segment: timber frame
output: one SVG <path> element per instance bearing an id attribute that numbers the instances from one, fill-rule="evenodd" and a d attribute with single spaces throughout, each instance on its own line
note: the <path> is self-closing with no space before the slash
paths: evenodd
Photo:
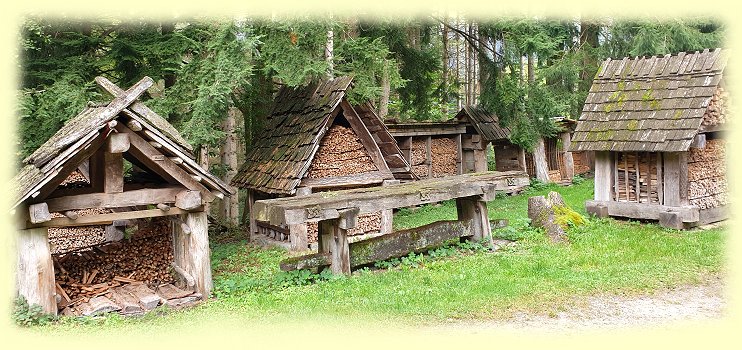
<path id="1" fill-rule="evenodd" d="M 174 265 L 194 278 L 196 291 L 208 298 L 212 286 L 209 253 L 207 217 L 203 207 L 215 199 L 234 194 L 227 185 L 197 164 L 193 156 L 191 147 L 170 124 L 137 100 L 155 82 L 147 76 L 125 92 L 104 77 L 96 77 L 97 85 L 115 97 L 107 104 L 91 104 L 24 161 L 25 165 L 13 180 L 14 192 L 13 212 L 16 224 L 18 257 L 17 284 L 18 293 L 26 298 L 30 304 L 39 304 L 46 313 L 56 314 L 57 310 L 54 272 L 48 239 L 48 228 L 53 227 L 73 227 L 93 225 L 107 225 L 126 220 L 166 216 L 173 217 Z M 124 160 L 129 161 L 137 169 L 152 174 L 157 180 L 140 183 L 125 183 Z M 79 168 L 89 180 L 89 187 L 63 189 L 58 186 L 72 172 Z M 74 209 L 109 208 L 115 210 L 111 213 L 83 216 L 75 215 Z M 51 218 L 52 212 L 63 213 L 65 217 Z"/>
<path id="2" fill-rule="evenodd" d="M 521 171 L 505 172 L 486 172 L 429 179 L 386 186 L 336 191 L 328 195 L 324 193 L 257 201 L 254 205 L 256 218 L 274 225 L 292 225 L 318 221 L 319 231 L 318 253 L 286 259 L 281 264 L 282 270 L 308 269 L 329 267 L 334 274 L 350 274 L 352 268 L 395 257 L 403 256 L 413 251 L 418 252 L 430 249 L 452 239 L 460 238 L 491 243 L 491 224 L 488 218 L 487 201 L 494 200 L 498 192 L 513 193 L 530 184 L 526 173 Z M 458 221 L 440 221 L 419 228 L 393 232 L 369 237 L 348 236 L 347 231 L 355 226 L 359 215 L 385 210 L 439 202 L 451 199 L 456 199 Z"/>
<path id="3" fill-rule="evenodd" d="M 587 211 L 602 217 L 611 216 L 660 221 L 660 225 L 671 228 L 680 229 L 721 221 L 728 217 L 728 200 L 725 155 L 725 142 L 722 132 L 726 126 L 723 73 L 729 52 L 721 49 L 699 51 L 673 55 L 604 61 L 596 75 L 577 125 L 570 151 L 595 151 L 595 200 L 585 202 Z"/>
<path id="4" fill-rule="evenodd" d="M 352 79 L 348 77 L 338 77 L 296 88 L 282 87 L 276 96 L 270 113 L 267 118 L 267 127 L 253 142 L 253 147 L 246 156 L 246 160 L 232 181 L 232 185 L 247 190 L 245 205 L 250 214 L 249 231 L 251 238 L 258 233 L 274 238 L 279 242 L 266 241 L 271 244 L 284 245 L 280 242 L 287 239 L 290 243 L 286 248 L 295 251 L 301 251 L 309 248 L 306 224 L 302 223 L 275 225 L 255 217 L 254 205 L 256 200 L 290 196 L 302 196 L 331 189 L 385 186 L 403 180 L 416 179 L 402 153 L 388 130 L 369 103 L 351 104 L 346 94 L 352 87 Z M 324 138 L 330 128 L 337 123 L 349 126 L 360 141 L 365 151 L 375 166 L 377 170 L 350 175 L 316 178 L 306 176 Z M 381 232 L 391 231 L 391 211 L 381 212 Z"/>

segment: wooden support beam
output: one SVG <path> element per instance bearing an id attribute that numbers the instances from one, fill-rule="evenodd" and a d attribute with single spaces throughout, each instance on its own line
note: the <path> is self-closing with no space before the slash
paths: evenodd
<path id="1" fill-rule="evenodd" d="M 307 224 L 293 224 L 289 226 L 289 231 L 290 251 L 302 251 L 308 249 L 308 241 Z"/>
<path id="2" fill-rule="evenodd" d="M 180 276 L 186 286 L 193 288 L 196 286 L 196 281 L 193 276 L 190 275 L 186 270 L 174 263 L 170 264 L 172 265 L 174 271 Z"/>
<path id="3" fill-rule="evenodd" d="M 456 155 L 457 173 L 459 175 L 464 173 L 463 162 L 463 155 L 462 140 L 462 136 L 463 135 L 459 134 L 455 136 L 457 151 Z"/>
<path id="4" fill-rule="evenodd" d="M 425 140 L 426 140 L 425 147 L 426 147 L 425 151 L 426 159 L 425 163 L 427 166 L 427 178 L 432 178 L 432 140 L 431 136 L 427 136 Z"/>
<path id="5" fill-rule="evenodd" d="M 209 190 L 200 183 L 196 181 L 184 170 L 162 154 L 140 136 L 124 126 L 118 124 L 117 131 L 124 133 L 128 133 L 130 136 L 131 147 L 129 153 L 139 160 L 150 169 L 165 179 L 173 183 L 179 183 L 189 189 L 201 191 L 205 202 L 210 203 L 215 197 Z"/>
<path id="6" fill-rule="evenodd" d="M 114 133 L 108 136 L 106 150 L 109 153 L 122 153 L 128 151 L 129 147 L 130 147 L 129 136 L 128 134 L 118 133 Z"/>
<path id="7" fill-rule="evenodd" d="M 19 230 L 16 237 L 17 255 L 16 284 L 18 294 L 24 297 L 30 305 L 39 305 L 44 313 L 57 315 L 57 308 L 55 286 L 54 267 L 48 241 L 48 228 L 33 228 L 35 229 Z"/>
<path id="8" fill-rule="evenodd" d="M 184 190 L 175 195 L 175 206 L 179 208 L 187 211 L 192 210 L 199 208 L 204 204 L 202 200 L 201 192 L 192 190 Z"/>
<path id="9" fill-rule="evenodd" d="M 48 206 L 47 202 L 41 202 L 43 203 L 32 204 L 28 206 L 29 212 L 29 219 L 31 223 L 36 224 L 51 221 L 51 215 Z"/>
<path id="10" fill-rule="evenodd" d="M 131 119 L 126 122 L 127 127 L 133 131 L 138 132 L 143 130 L 142 124 L 133 119 Z"/>
<path id="11" fill-rule="evenodd" d="M 344 209 L 339 211 L 338 227 L 347 230 L 351 229 L 356 227 L 357 222 L 357 218 L 360 211 L 359 208 L 350 208 Z"/>
<path id="12" fill-rule="evenodd" d="M 248 189 L 247 192 L 247 209 L 249 212 L 249 235 L 247 236 L 251 236 L 257 232 L 257 228 L 256 215 L 254 208 L 255 199 L 255 195 L 254 190 Z"/>
<path id="13" fill-rule="evenodd" d="M 476 197 L 460 198 L 456 199 L 457 209 L 457 214 L 459 221 L 470 223 L 471 240 L 476 242 L 481 241 L 492 243 L 491 234 L 491 228 L 489 222 L 486 202 L 481 197 L 475 196 Z"/>
<path id="14" fill-rule="evenodd" d="M 706 144 L 706 134 L 702 133 L 698 133 L 694 138 L 691 144 L 690 143 L 690 148 L 696 148 L 700 149 L 705 148 Z"/>
<path id="15" fill-rule="evenodd" d="M 613 216 L 624 217 L 636 219 L 653 220 L 659 220 L 659 213 L 671 211 L 679 213 L 680 217 L 683 222 L 691 223 L 699 221 L 699 208 L 696 206 L 672 206 L 631 202 L 595 201 L 585 201 L 586 208 L 596 208 L 602 206 L 606 206 L 608 215 Z"/>
<path id="16" fill-rule="evenodd" d="M 182 214 L 186 212 L 176 208 L 171 208 L 167 213 L 159 209 L 152 209 L 102 214 L 86 216 L 80 216 L 77 220 L 72 220 L 66 217 L 62 218 L 54 218 L 47 222 L 36 224 L 26 223 L 26 228 L 55 227 L 86 226 L 97 225 L 109 225 L 118 220 L 126 220 L 155 217 Z"/>
<path id="17" fill-rule="evenodd" d="M 331 249 L 330 247 L 331 259 L 331 271 L 335 274 L 341 274 L 350 275 L 351 271 L 350 261 L 349 244 L 347 237 L 347 230 L 339 226 L 340 220 L 336 219 L 334 220 L 329 220 L 332 232 Z"/>
<path id="18" fill-rule="evenodd" d="M 201 294 L 206 298 L 210 296 L 213 284 L 212 279 L 210 261 L 210 252 L 208 236 L 208 221 L 206 212 L 195 212 L 186 214 L 185 222 L 192 230 L 191 234 L 187 235 L 190 239 L 189 244 L 189 258 L 190 269 L 189 271 L 196 281 L 196 291 Z"/>
<path id="19" fill-rule="evenodd" d="M 168 205 L 163 203 L 159 203 L 155 206 L 159 209 L 165 212 L 169 211 L 172 208 Z"/>
<path id="20" fill-rule="evenodd" d="M 681 206 L 681 197 L 680 193 L 681 189 L 680 182 L 681 175 L 680 154 L 677 152 L 669 152 L 663 154 L 664 160 L 664 169 L 663 194 L 664 204 L 667 206 Z"/>
<path id="21" fill-rule="evenodd" d="M 123 157 L 123 153 L 114 153 L 104 152 L 104 164 L 103 193 L 122 193 L 123 191 L 124 180 Z"/>
<path id="22" fill-rule="evenodd" d="M 611 193 L 612 168 L 611 153 L 607 151 L 599 151 L 595 153 L 596 164 L 595 167 L 595 177 L 594 190 L 595 200 L 606 201 L 611 200 Z"/>
<path id="23" fill-rule="evenodd" d="M 66 211 L 62 214 L 71 220 L 75 220 L 79 217 L 78 213 L 77 213 L 73 211 Z"/>
<path id="24" fill-rule="evenodd" d="M 347 100 L 346 98 L 343 98 L 340 104 L 345 118 L 352 126 L 356 134 L 366 150 L 368 155 L 372 160 L 380 172 L 385 175 L 386 178 L 392 179 L 394 178 L 376 142 L 359 116 Z"/>
<path id="25" fill-rule="evenodd" d="M 335 188 L 347 186 L 352 187 L 356 187 L 366 185 L 379 184 L 389 177 L 378 171 L 364 173 L 324 178 L 305 178 L 301 180 L 300 186 L 318 189 L 331 188 Z"/>
<path id="26" fill-rule="evenodd" d="M 97 193 L 53 198 L 47 200 L 48 207 L 50 212 L 63 212 L 76 209 L 99 208 L 112 208 L 163 203 L 174 203 L 178 194 L 186 189 L 179 186 L 163 188 L 134 190 L 118 193 Z"/>

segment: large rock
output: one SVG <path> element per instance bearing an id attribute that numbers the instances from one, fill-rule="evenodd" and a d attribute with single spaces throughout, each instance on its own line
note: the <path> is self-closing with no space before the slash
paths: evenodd
<path id="1" fill-rule="evenodd" d="M 542 196 L 529 197 L 528 206 L 528 215 L 531 220 L 531 226 L 538 228 L 544 228 L 551 242 L 567 242 L 568 240 L 565 230 L 571 225 L 580 225 L 584 223 L 584 218 L 568 206 L 564 201 L 560 194 L 552 191 L 546 197 Z"/>

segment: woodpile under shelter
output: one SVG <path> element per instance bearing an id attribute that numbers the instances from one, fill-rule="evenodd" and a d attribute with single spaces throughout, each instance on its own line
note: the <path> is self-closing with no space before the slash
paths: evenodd
<path id="1" fill-rule="evenodd" d="M 394 139 L 370 105 L 365 103 L 352 105 L 347 96 L 353 79 L 346 77 L 338 77 L 327 81 L 315 82 L 303 87 L 292 88 L 284 86 L 277 92 L 272 109 L 266 121 L 267 127 L 255 139 L 243 165 L 232 181 L 232 185 L 248 190 L 247 206 L 250 213 L 250 235 L 258 234 L 280 241 L 288 241 L 290 250 L 304 250 L 317 241 L 317 223 L 276 226 L 254 217 L 253 203 L 257 200 L 302 195 L 333 190 L 386 185 L 415 178 Z M 355 235 L 391 232 L 391 209 L 359 216 L 358 224 L 350 234 Z"/>
<path id="2" fill-rule="evenodd" d="M 572 141 L 572 151 L 595 151 L 595 199 L 586 203 L 587 210 L 602 216 L 611 216 L 658 220 L 661 225 L 678 229 L 723 220 L 728 216 L 728 193 L 725 157 L 725 140 L 721 137 L 727 121 L 725 102 L 727 94 L 724 85 L 723 73 L 727 59 L 727 51 L 720 49 L 658 57 L 625 58 L 620 60 L 608 59 L 602 63 L 588 95 Z"/>
<path id="3" fill-rule="evenodd" d="M 478 106 L 464 106 L 453 118 L 466 125 L 466 136 L 463 140 L 463 147 L 471 149 L 470 155 L 464 154 L 466 168 L 476 172 L 487 171 L 487 145 L 491 143 L 495 156 L 495 171 L 506 171 L 525 170 L 525 152 L 520 146 L 513 144 L 510 140 L 510 130 L 500 125 L 499 118 L 494 114 Z M 468 165 L 474 163 L 474 168 Z"/>
<path id="4" fill-rule="evenodd" d="M 54 135 L 23 161 L 23 166 L 13 180 L 13 209 L 16 220 L 18 261 L 16 286 L 19 294 L 31 304 L 39 304 L 45 312 L 55 314 L 61 309 L 64 314 L 87 315 L 115 310 L 125 314 L 145 312 L 162 303 L 175 306 L 208 297 L 212 287 L 207 219 L 203 206 L 217 198 L 232 194 L 228 186 L 197 164 L 190 145 L 168 122 L 137 100 L 154 82 L 147 76 L 125 92 L 105 78 L 98 77 L 95 82 L 114 97 L 110 102 L 101 104 L 90 103 L 81 113 L 71 119 Z"/>

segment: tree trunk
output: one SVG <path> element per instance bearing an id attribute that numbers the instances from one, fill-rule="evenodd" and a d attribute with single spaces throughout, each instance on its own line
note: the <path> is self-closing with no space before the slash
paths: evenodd
<path id="1" fill-rule="evenodd" d="M 527 55 L 527 62 L 528 78 L 528 82 L 532 84 L 535 80 L 535 53 L 531 53 Z"/>
<path id="2" fill-rule="evenodd" d="M 222 163 L 226 168 L 226 172 L 223 178 L 224 183 L 229 184 L 237 172 L 238 166 L 237 154 L 238 146 L 238 142 L 236 132 L 236 126 L 238 114 L 241 113 L 236 107 L 230 107 L 227 116 L 223 121 L 222 128 L 226 135 L 221 154 Z M 235 187 L 235 195 L 225 197 L 222 201 L 222 217 L 231 224 L 237 225 L 239 218 L 239 199 Z"/>
<path id="3" fill-rule="evenodd" d="M 591 48 L 597 48 L 599 44 L 598 40 L 598 36 L 600 28 L 598 24 L 582 19 L 580 23 L 580 28 L 579 41 L 580 47 L 584 50 L 588 50 Z M 597 62 L 593 54 L 583 55 L 583 63 L 580 70 L 580 76 L 579 91 L 588 91 L 592 83 L 591 67 L 597 66 Z"/>
<path id="4" fill-rule="evenodd" d="M 327 39 L 325 47 L 325 58 L 327 62 L 328 66 L 327 75 L 329 79 L 332 79 L 334 75 L 334 64 L 333 60 L 334 50 L 334 35 L 332 30 L 327 30 Z"/>
<path id="5" fill-rule="evenodd" d="M 446 23 L 442 25 L 442 44 L 443 48 L 442 53 L 442 80 L 441 103 L 441 110 L 444 115 L 447 115 L 448 111 L 447 105 L 448 85 L 448 76 L 449 70 L 448 63 L 449 59 L 448 46 L 448 27 L 447 16 L 444 16 L 444 23 Z"/>
<path id="6" fill-rule="evenodd" d="M 544 139 L 540 137 L 535 147 L 534 146 L 533 157 L 534 165 L 537 179 L 543 182 L 549 182 L 550 180 L 548 174 L 548 164 L 546 159 Z"/>
<path id="7" fill-rule="evenodd" d="M 389 70 L 389 66 L 390 62 L 386 61 L 383 72 L 381 84 L 382 88 L 382 93 L 380 97 L 379 105 L 379 109 L 378 113 L 380 118 L 383 120 L 388 114 L 388 106 L 391 90 L 390 85 Z"/>
<path id="8" fill-rule="evenodd" d="M 206 171 L 209 171 L 209 155 L 208 146 L 206 145 L 201 145 L 199 148 L 198 159 L 198 165 Z M 204 206 L 204 211 L 209 214 L 210 204 L 210 203 L 205 203 Z"/>

